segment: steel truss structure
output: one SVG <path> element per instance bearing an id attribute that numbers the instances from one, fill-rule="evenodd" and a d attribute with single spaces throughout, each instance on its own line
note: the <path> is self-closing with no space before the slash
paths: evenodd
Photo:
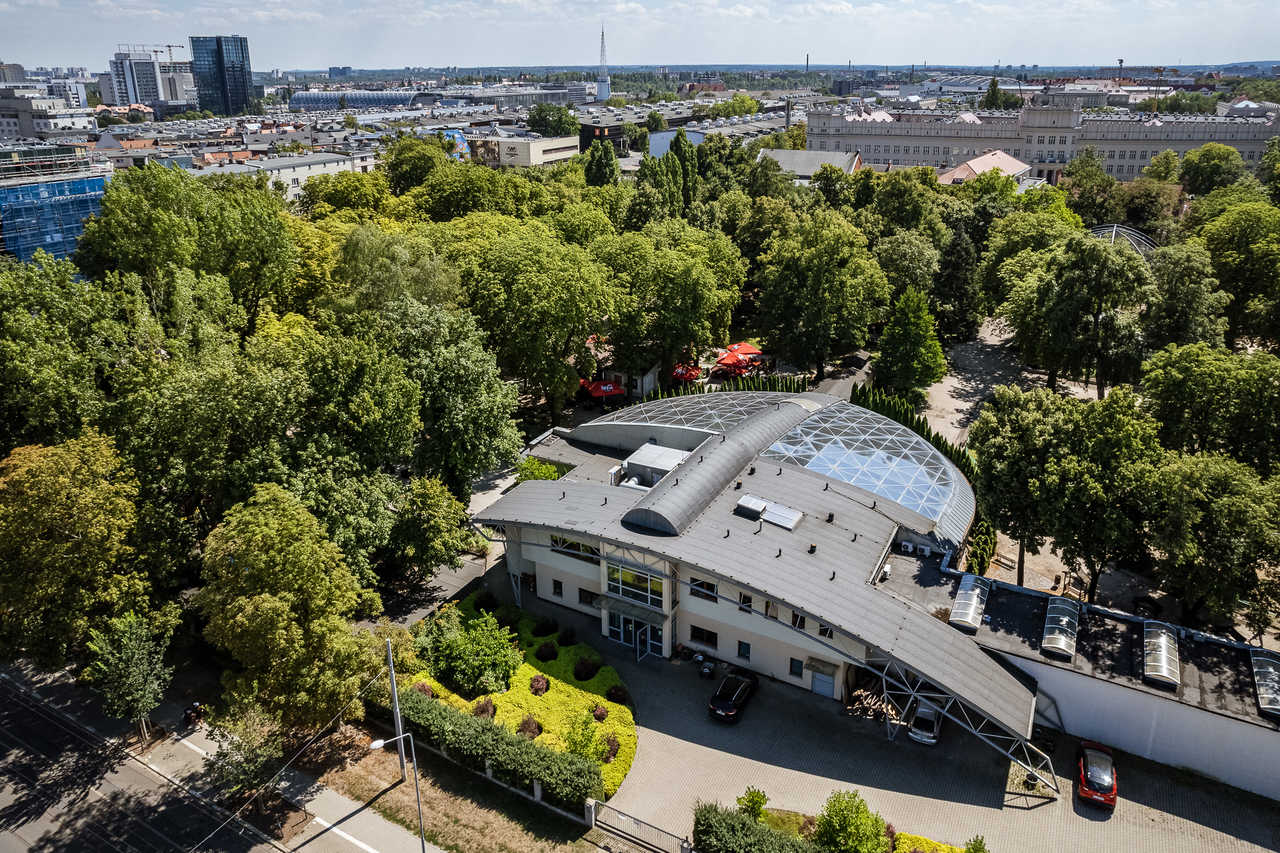
<path id="1" fill-rule="evenodd" d="M 887 737 L 892 741 L 907 723 L 907 715 L 913 703 L 923 700 L 935 705 L 941 713 L 1013 761 L 1057 794 L 1061 793 L 1050 757 L 1025 737 L 1011 733 L 965 703 L 955 695 L 937 686 L 890 656 L 869 657 L 865 662 L 854 662 L 882 678 L 884 700 L 898 714 L 896 722 L 886 713 L 885 723 Z"/>

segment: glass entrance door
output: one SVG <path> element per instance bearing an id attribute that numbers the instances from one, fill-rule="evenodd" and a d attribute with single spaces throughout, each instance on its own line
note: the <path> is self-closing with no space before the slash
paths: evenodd
<path id="1" fill-rule="evenodd" d="M 609 615 L 609 637 L 614 641 L 635 649 L 639 659 L 648 654 L 662 656 L 662 627 L 611 611 Z"/>

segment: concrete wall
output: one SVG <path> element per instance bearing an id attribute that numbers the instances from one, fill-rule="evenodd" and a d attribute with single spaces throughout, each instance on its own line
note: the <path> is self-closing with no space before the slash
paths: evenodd
<path id="1" fill-rule="evenodd" d="M 1164 764 L 1186 768 L 1229 784 L 1280 800 L 1280 732 L 1197 708 L 1109 681 L 1095 678 L 1049 664 L 1014 656 L 1006 656 L 1010 662 L 1038 680 L 1040 692 L 1054 699 L 1061 714 L 1061 724 L 1070 735 L 1094 740 Z M 1051 703 L 1041 696 L 1036 711 L 1040 720 L 1054 726 L 1061 725 Z"/>

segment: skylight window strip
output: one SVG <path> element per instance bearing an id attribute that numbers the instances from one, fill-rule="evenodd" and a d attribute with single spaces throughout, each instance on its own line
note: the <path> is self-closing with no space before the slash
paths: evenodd
<path id="1" fill-rule="evenodd" d="M 1178 650 L 1176 633 L 1173 627 L 1162 622 L 1148 621 L 1144 623 L 1144 678 L 1174 687 L 1180 685 L 1180 660 Z"/>
<path id="2" fill-rule="evenodd" d="M 980 626 L 990 587 L 990 581 L 975 574 L 965 574 L 961 579 L 949 620 L 950 624 L 969 628 L 975 630 Z"/>
<path id="3" fill-rule="evenodd" d="M 1069 660 L 1074 657 L 1077 640 L 1080 610 L 1078 602 L 1064 597 L 1054 597 L 1049 600 L 1041 646 L 1042 653 L 1060 655 Z"/>

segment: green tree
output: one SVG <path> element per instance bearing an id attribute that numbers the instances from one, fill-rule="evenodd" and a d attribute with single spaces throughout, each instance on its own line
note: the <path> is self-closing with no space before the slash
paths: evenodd
<path id="1" fill-rule="evenodd" d="M 346 286 L 334 290 L 328 306 L 340 311 L 367 310 L 378 311 L 407 297 L 430 304 L 453 305 L 460 299 L 460 286 L 457 272 L 439 256 L 432 242 L 421 234 L 388 232 L 370 223 L 353 228 L 341 245 L 338 261 L 334 269 L 334 278 Z"/>
<path id="2" fill-rule="evenodd" d="M 748 787 L 742 796 L 736 799 L 739 812 L 756 821 L 762 821 L 764 814 L 764 809 L 768 802 L 768 796 L 761 790 L 754 787 Z"/>
<path id="3" fill-rule="evenodd" d="M 962 853 L 989 853 L 983 836 L 975 836 L 967 842 Z"/>
<path id="4" fill-rule="evenodd" d="M 527 124 L 530 130 L 544 136 L 554 137 L 575 136 L 579 133 L 579 123 L 572 111 L 568 107 L 546 103 L 536 104 L 530 108 L 527 120 Z"/>
<path id="5" fill-rule="evenodd" d="M 646 117 L 645 126 L 651 133 L 668 129 L 668 125 L 667 121 L 660 112 L 653 110 Z"/>
<path id="6" fill-rule="evenodd" d="M 990 110 L 999 110 L 1016 109 L 1022 106 L 1023 100 L 1018 94 L 1004 91 L 1000 88 L 996 77 L 991 77 L 987 90 L 979 101 L 978 105 L 979 109 Z"/>
<path id="7" fill-rule="evenodd" d="M 417 477 L 409 486 L 401 501 L 390 537 L 390 545 L 394 560 L 403 575 L 425 584 L 441 569 L 455 570 L 461 566 L 460 556 L 466 545 L 466 509 L 438 479 Z"/>
<path id="8" fill-rule="evenodd" d="M 1182 159 L 1179 171 L 1179 180 L 1188 193 L 1199 196 L 1205 195 L 1215 189 L 1232 184 L 1246 174 L 1246 168 L 1242 157 L 1236 148 L 1218 142 L 1209 142 L 1202 146 L 1187 152 Z"/>
<path id="9" fill-rule="evenodd" d="M 856 791 L 837 791 L 829 797 L 817 818 L 812 840 L 826 850 L 836 853 L 890 853 L 885 821 L 880 815 L 872 811 Z"/>
<path id="10" fill-rule="evenodd" d="M 969 433 L 967 445 L 976 458 L 975 489 L 983 515 L 1018 544 L 1017 583 L 1023 585 L 1025 553 L 1037 554 L 1046 541 L 1052 497 L 1046 469 L 1057 448 L 1064 403 L 1056 394 L 1044 389 L 1026 392 L 1012 386 L 997 386 L 992 401 L 984 406 Z"/>
<path id="11" fill-rule="evenodd" d="M 620 169 L 614 149 L 612 144 L 598 140 L 592 140 L 591 145 L 587 152 L 585 172 L 587 186 L 604 186 L 618 183 L 620 179 Z"/>
<path id="12" fill-rule="evenodd" d="M 516 387 L 502 379 L 494 354 L 487 348 L 485 338 L 471 314 L 405 299 L 387 306 L 377 321 L 387 346 L 403 360 L 406 376 L 418 386 L 421 429 L 413 441 L 412 469 L 417 475 L 438 477 L 460 501 L 468 500 L 474 479 L 514 460 L 524 444 L 513 418 L 518 401 Z"/>
<path id="13" fill-rule="evenodd" d="M 571 243 L 586 247 L 596 238 L 615 234 L 615 229 L 609 216 L 597 206 L 584 202 L 566 204 L 561 210 L 548 216 L 546 220 L 565 243 Z"/>
<path id="14" fill-rule="evenodd" d="M 1148 513 L 1147 504 L 1151 481 L 1161 454 L 1155 421 L 1139 407 L 1137 398 L 1128 387 L 1118 387 L 1104 399 L 1068 406 L 1060 433 L 1059 452 L 1048 460 L 1046 476 L 1053 499 L 1050 505 L 1050 532 L 1056 550 L 1073 570 L 1082 571 L 1087 581 L 1087 598 L 1093 603 L 1101 576 L 1110 565 L 1142 559 L 1145 549 L 1142 533 Z"/>
<path id="15" fill-rule="evenodd" d="M 351 114 L 348 114 L 343 117 L 343 123 L 345 128 L 351 130 L 356 130 L 358 127 L 358 121 L 355 115 Z"/>
<path id="16" fill-rule="evenodd" d="M 536 458 L 532 456 L 523 456 L 516 466 L 517 483 L 532 480 L 557 480 L 562 476 L 561 472 L 554 464 Z"/>
<path id="17" fill-rule="evenodd" d="M 205 766 L 209 782 L 227 795 L 237 798 L 251 796 L 255 797 L 259 788 L 271 779 L 284 762 L 284 734 L 278 716 L 259 703 L 242 699 L 236 701 L 228 712 L 214 721 L 209 733 L 217 747 Z M 256 799 L 257 809 L 261 810 L 261 801 Z"/>
<path id="18" fill-rule="evenodd" d="M 1202 236 L 1220 286 L 1232 297 L 1227 309 L 1228 326 L 1226 335 L 1228 344 L 1234 345 L 1242 336 L 1255 335 L 1280 342 L 1280 210 L 1264 201 L 1233 206 L 1203 227 Z"/>
<path id="19" fill-rule="evenodd" d="M 1257 179 L 1250 175 L 1245 177 L 1227 186 L 1216 189 L 1204 196 L 1192 199 L 1180 222 L 1183 233 L 1191 235 L 1200 234 L 1205 226 L 1219 217 L 1228 210 L 1242 205 L 1258 203 L 1269 204 L 1271 200 L 1265 189 Z"/>
<path id="20" fill-rule="evenodd" d="M 876 384 L 919 405 L 923 401 L 925 388 L 941 379 L 946 370 L 946 362 L 936 334 L 934 321 L 928 310 L 927 299 L 920 291 L 912 287 L 903 292 L 894 304 L 880 341 L 880 353 L 874 364 Z"/>
<path id="21" fill-rule="evenodd" d="M 380 212 L 391 196 L 387 173 L 380 170 L 365 173 L 344 171 L 334 174 L 322 174 L 307 179 L 303 186 L 297 203 L 300 210 L 315 219 L 319 219 L 338 211 L 351 210 L 363 215 L 371 216 Z"/>
<path id="22" fill-rule="evenodd" d="M 837 213 L 819 210 L 801 220 L 794 229 L 773 239 L 760 259 L 759 280 L 761 284 L 760 313 L 768 345 L 791 363 L 815 366 L 819 379 L 823 377 L 828 356 L 865 344 L 868 326 L 880 317 L 888 299 L 889 286 L 883 272 L 867 250 L 865 237 Z"/>
<path id="23" fill-rule="evenodd" d="M 1067 206 L 1080 216 L 1086 226 L 1093 226 L 1113 220 L 1111 199 L 1112 193 L 1117 183 L 1116 179 L 1106 172 L 1103 158 L 1096 148 L 1089 146 L 1081 150 L 1065 168 L 1059 186 L 1067 193 Z"/>
<path id="24" fill-rule="evenodd" d="M 91 626 L 145 605 L 147 586 L 144 576 L 135 569 L 130 538 L 135 528 L 138 485 L 131 470 L 121 459 L 107 437 L 89 429 L 82 436 L 54 446 L 20 446 L 0 462 L 0 584 L 0 599 L 7 603 L 0 613 L 0 642 L 6 655 L 27 654 L 46 664 L 57 665 L 83 648 Z"/>
<path id="25" fill-rule="evenodd" d="M 492 614 L 485 612 L 469 622 L 462 631 L 445 631 L 440 637 L 433 650 L 432 671 L 436 677 L 468 697 L 504 691 L 508 688 L 511 677 L 525 660 L 514 635 L 508 628 L 501 626 Z"/>
<path id="26" fill-rule="evenodd" d="M 1173 182 L 1177 180 L 1180 163 L 1177 152 L 1170 149 L 1166 149 L 1154 155 L 1148 166 L 1144 167 L 1143 175 L 1156 181 Z"/>
<path id="27" fill-rule="evenodd" d="M 160 704 L 172 676 L 172 667 L 165 666 L 164 660 L 170 637 L 177 622 L 176 606 L 155 613 L 139 614 L 131 611 L 107 620 L 105 629 L 89 629 L 87 648 L 91 658 L 83 675 L 102 696 L 104 711 L 111 716 L 136 723 L 143 741 L 149 737 L 149 714 Z"/>
<path id="28" fill-rule="evenodd" d="M 1226 326 L 1224 311 L 1231 298 L 1226 292 L 1219 289 L 1209 254 L 1198 241 L 1157 248 L 1147 257 L 1155 286 L 1143 317 L 1144 336 L 1149 349 L 1171 344 L 1183 345 L 1199 342 L 1221 347 Z"/>
<path id="29" fill-rule="evenodd" d="M 632 152 L 647 153 L 649 149 L 649 132 L 645 127 L 629 122 L 622 124 L 620 129 L 627 143 L 628 150 Z"/>
<path id="30" fill-rule="evenodd" d="M 1269 195 L 1274 204 L 1280 205 L 1280 137 L 1271 137 L 1267 142 L 1257 170 L 1257 177 Z"/>
<path id="31" fill-rule="evenodd" d="M 1180 602 L 1185 618 L 1198 619 L 1202 612 L 1214 621 L 1232 621 L 1255 591 L 1262 575 L 1280 559 L 1280 507 L 1275 503 L 1276 490 L 1267 488 L 1252 469 L 1227 457 L 1209 454 L 1187 455 L 1172 453 L 1156 474 L 1152 493 L 1151 538 L 1156 554 L 1156 572 L 1162 586 Z"/>
<path id="32" fill-rule="evenodd" d="M 896 297 L 908 290 L 915 290 L 926 295 L 932 293 L 934 282 L 940 270 L 941 254 L 926 237 L 915 231 L 903 231 L 883 238 L 876 243 L 873 254 L 888 280 Z"/>
<path id="33" fill-rule="evenodd" d="M 204 585 L 194 600 L 207 620 L 205 637 L 234 657 L 239 669 L 224 676 L 224 683 L 232 695 L 252 698 L 287 725 L 309 728 L 320 726 L 341 710 L 358 717 L 358 706 L 349 704 L 363 685 L 369 663 L 348 621 L 362 606 L 373 606 L 377 599 L 361 589 L 336 546 L 328 540 L 320 524 L 297 498 L 272 483 L 258 486 L 249 500 L 232 508 L 209 536 L 204 551 Z"/>
<path id="34" fill-rule="evenodd" d="M 434 139 L 427 140 L 411 135 L 397 137 L 383 153 L 382 166 L 386 173 L 390 191 L 396 195 L 401 195 L 422 184 L 430 173 L 449 165 L 449 157 L 438 140 Z"/>

